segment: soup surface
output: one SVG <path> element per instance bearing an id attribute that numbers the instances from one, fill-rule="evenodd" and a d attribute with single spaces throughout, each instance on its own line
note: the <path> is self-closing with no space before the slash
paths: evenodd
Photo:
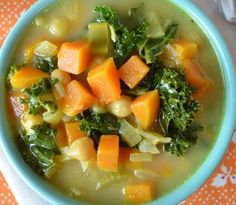
<path id="1" fill-rule="evenodd" d="M 100 204 L 133 204 L 146 202 L 162 196 L 172 191 L 191 176 L 206 158 L 214 143 L 220 126 L 224 107 L 224 86 L 220 66 L 213 48 L 204 33 L 189 16 L 166 0 L 133 0 L 129 1 L 99 0 L 60 0 L 40 14 L 32 23 L 23 36 L 17 48 L 9 76 L 9 104 L 16 121 L 16 140 L 24 158 L 31 167 L 39 171 L 49 182 L 68 196 Z M 148 29 L 141 31 L 139 22 L 147 22 Z M 136 37 L 124 43 L 130 36 L 132 32 L 136 32 Z M 119 21 L 112 14 L 104 15 L 108 11 L 118 17 Z M 129 34 L 125 33 L 127 27 Z M 98 12 L 93 12 L 96 7 Z"/>

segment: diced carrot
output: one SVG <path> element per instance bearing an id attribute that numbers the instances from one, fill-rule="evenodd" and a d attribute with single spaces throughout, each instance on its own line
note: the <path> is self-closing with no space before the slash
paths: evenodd
<path id="1" fill-rule="evenodd" d="M 175 41 L 172 44 L 172 45 L 176 50 L 179 57 L 179 58 L 183 60 L 184 59 L 191 58 L 195 58 L 197 53 L 197 44 L 195 42 L 188 40 L 183 39 L 179 39 Z"/>
<path id="2" fill-rule="evenodd" d="M 101 64 L 92 69 L 88 74 L 88 76 L 87 80 L 94 94 L 98 99 L 98 101 L 102 104 L 107 104 L 111 102 L 120 98 L 121 91 L 120 86 L 119 76 L 114 62 L 113 58 L 109 58 Z"/>
<path id="3" fill-rule="evenodd" d="M 97 166 L 101 169 L 107 171 L 117 171 L 118 167 L 119 146 L 119 137 L 116 135 L 102 135 L 100 138 L 97 154 Z"/>
<path id="4" fill-rule="evenodd" d="M 86 110 L 92 106 L 96 101 L 96 99 L 86 87 L 81 83 L 79 81 L 73 80 L 66 86 L 66 95 L 63 99 L 62 104 L 62 108 L 63 112 L 69 116 L 74 116 Z"/>
<path id="5" fill-rule="evenodd" d="M 135 116 L 138 121 L 143 129 L 149 129 L 154 123 L 156 119 L 159 112 L 160 106 L 160 101 L 159 92 L 156 90 L 154 90 L 136 98 L 131 104 L 131 109 Z"/>
<path id="6" fill-rule="evenodd" d="M 119 72 L 120 79 L 122 79 L 129 88 L 132 89 L 144 78 L 149 71 L 150 69 L 141 59 L 139 56 L 135 55 L 133 55 L 126 63 L 122 65 L 118 72 Z"/>
<path id="7" fill-rule="evenodd" d="M 90 57 L 90 42 L 86 40 L 80 40 L 82 41 L 74 42 L 69 42 L 63 43 L 60 50 L 58 54 L 58 68 L 72 74 L 79 74 L 83 72 L 86 68 L 88 65 Z"/>
<path id="8" fill-rule="evenodd" d="M 123 192 L 125 200 L 129 203 L 134 204 L 138 204 L 148 202 L 154 199 L 154 193 L 153 188 L 151 184 L 147 182 L 138 182 L 140 183 L 132 184 L 128 184 L 125 188 L 124 186 Z"/>
<path id="9" fill-rule="evenodd" d="M 65 123 L 65 127 L 67 135 L 67 138 L 68 140 L 70 146 L 76 139 L 81 138 L 86 136 L 86 132 L 80 131 L 79 127 L 80 123 L 81 122 L 67 122 L 69 123 Z"/>
<path id="10" fill-rule="evenodd" d="M 194 98 L 195 96 L 196 98 L 203 95 L 203 94 L 213 86 L 213 81 L 202 73 L 201 68 L 194 60 L 190 59 L 186 59 L 183 61 L 183 65 L 186 77 L 187 82 L 192 86 L 195 86 L 197 90 L 194 94 Z"/>
<path id="11" fill-rule="evenodd" d="M 48 78 L 49 76 L 50 75 L 42 71 L 32 67 L 24 67 L 22 68 L 10 77 L 10 82 L 13 88 L 18 89 L 29 88 L 32 84 L 37 83 L 40 79 L 44 78 Z"/>
<path id="12" fill-rule="evenodd" d="M 64 123 L 60 122 L 62 123 L 57 124 L 54 128 L 58 131 L 57 132 L 55 140 L 58 147 L 61 148 L 68 146 L 68 143 L 67 136 Z"/>

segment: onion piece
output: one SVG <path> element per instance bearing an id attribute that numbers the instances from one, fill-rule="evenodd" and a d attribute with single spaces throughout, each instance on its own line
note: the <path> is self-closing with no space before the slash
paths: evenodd
<path id="1" fill-rule="evenodd" d="M 149 153 L 131 153 L 130 156 L 130 161 L 135 162 L 145 162 L 152 161 L 153 159 L 153 155 Z"/>
<path id="2" fill-rule="evenodd" d="M 158 154 L 160 153 L 156 146 L 157 145 L 155 145 L 150 141 L 146 139 L 142 140 L 139 144 L 139 151 L 141 152 L 154 154 Z"/>
<path id="3" fill-rule="evenodd" d="M 125 120 L 122 120 L 121 123 L 119 132 L 121 135 L 123 140 L 131 147 L 133 147 L 139 143 L 142 139 L 140 135 L 136 129 Z"/>
<path id="4" fill-rule="evenodd" d="M 154 145 L 157 145 L 159 143 L 169 143 L 171 142 L 171 138 L 162 136 L 162 135 L 156 132 L 145 131 L 141 129 L 138 129 L 138 133 L 143 137 L 146 139 L 150 140 Z"/>
<path id="5" fill-rule="evenodd" d="M 35 48 L 34 51 L 35 54 L 42 57 L 51 57 L 57 55 L 57 46 L 53 44 L 48 41 L 43 41 L 39 43 L 38 43 Z"/>

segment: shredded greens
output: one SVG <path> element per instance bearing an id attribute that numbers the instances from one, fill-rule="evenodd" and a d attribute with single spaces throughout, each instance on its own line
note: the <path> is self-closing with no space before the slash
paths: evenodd
<path id="1" fill-rule="evenodd" d="M 167 44 L 172 40 L 173 40 L 176 34 L 178 26 L 177 24 L 170 25 L 167 30 L 164 36 L 160 38 L 156 38 L 152 39 L 147 37 L 147 33 L 148 31 L 149 25 L 145 19 L 140 19 L 136 27 L 130 28 L 126 26 L 121 23 L 117 13 L 107 6 L 98 6 L 93 10 L 98 14 L 97 19 L 98 22 L 105 22 L 109 24 L 111 28 L 112 38 L 114 45 L 114 56 L 116 63 L 119 67 L 128 58 L 134 50 L 138 51 L 141 58 L 142 58 L 148 63 L 155 63 L 156 57 L 160 55 Z M 129 14 L 133 16 L 135 12 L 142 8 L 133 8 L 129 10 Z"/>
<path id="2" fill-rule="evenodd" d="M 25 130 L 22 130 L 18 139 L 18 145 L 22 153 L 23 157 L 28 164 L 39 173 L 41 174 L 45 173 L 48 169 L 54 165 L 53 157 L 57 154 L 61 153 L 60 152 L 55 142 L 56 130 L 51 128 L 50 128 L 48 124 L 42 124 L 44 125 L 40 125 L 32 127 L 32 132 L 27 134 Z"/>
<path id="3" fill-rule="evenodd" d="M 56 56 L 50 57 L 43 57 L 35 55 L 32 60 L 33 65 L 40 70 L 41 70 L 45 72 L 50 73 L 57 68 L 57 58 Z"/>
<path id="4" fill-rule="evenodd" d="M 80 128 L 82 131 L 86 131 L 88 136 L 90 136 L 94 141 L 97 146 L 98 144 L 100 136 L 100 135 L 105 134 L 119 134 L 119 130 L 120 124 L 117 118 L 112 115 L 108 113 L 96 113 L 92 111 L 88 110 L 89 111 L 85 111 L 82 116 L 80 122 Z"/>
<path id="5" fill-rule="evenodd" d="M 29 114 L 31 114 L 35 115 L 40 113 L 43 111 L 47 111 L 53 113 L 57 110 L 57 106 L 55 102 L 50 100 L 44 100 L 46 101 L 41 100 L 41 97 L 44 96 L 44 95 L 52 92 L 52 85 L 56 83 L 57 82 L 53 80 L 49 80 L 48 78 L 43 78 L 36 84 L 34 84 L 29 88 L 24 89 L 23 92 L 27 95 L 27 99 L 22 99 L 21 102 L 29 105 Z"/>

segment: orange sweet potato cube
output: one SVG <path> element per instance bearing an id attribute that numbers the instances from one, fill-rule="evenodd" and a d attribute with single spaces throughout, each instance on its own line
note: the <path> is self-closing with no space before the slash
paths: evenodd
<path id="1" fill-rule="evenodd" d="M 79 74 L 83 72 L 87 67 L 89 62 L 90 56 L 90 42 L 86 40 L 80 40 L 82 41 L 74 42 L 69 42 L 63 43 L 60 50 L 58 54 L 58 68 L 72 74 Z"/>
<path id="2" fill-rule="evenodd" d="M 97 98 L 100 103 L 104 105 L 105 103 L 105 105 L 111 102 L 120 98 L 121 91 L 120 86 L 120 82 L 118 72 L 115 64 L 113 58 L 109 58 L 91 70 L 88 74 L 87 80 L 94 94 Z"/>
<path id="3" fill-rule="evenodd" d="M 120 79 L 131 89 L 133 89 L 146 75 L 149 72 L 150 68 L 141 60 L 139 56 L 134 55 L 124 64 L 121 67 L 118 72 L 119 72 Z"/>
<path id="4" fill-rule="evenodd" d="M 86 132 L 80 131 L 79 127 L 80 123 L 81 122 L 69 122 L 65 123 L 65 128 L 66 132 L 69 145 L 71 145 L 76 139 L 81 138 L 86 136 Z"/>
<path id="5" fill-rule="evenodd" d="M 81 83 L 79 81 L 73 80 L 66 86 L 66 95 L 63 99 L 62 104 L 62 108 L 63 112 L 69 116 L 74 116 L 90 108 L 96 101 L 96 99 L 88 89 Z"/>
<path id="6" fill-rule="evenodd" d="M 107 171 L 117 171 L 118 167 L 119 146 L 119 137 L 116 135 L 102 135 L 100 139 L 97 154 L 97 166 L 101 169 Z"/>

